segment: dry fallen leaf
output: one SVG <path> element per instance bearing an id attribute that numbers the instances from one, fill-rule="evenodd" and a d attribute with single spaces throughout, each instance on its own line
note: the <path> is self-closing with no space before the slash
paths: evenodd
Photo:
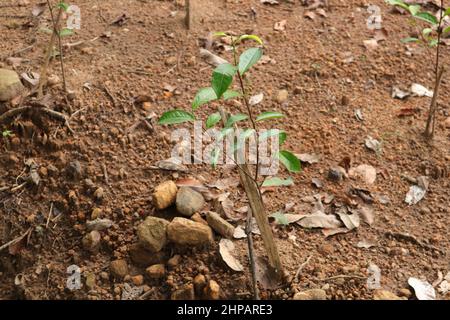
<path id="1" fill-rule="evenodd" d="M 220 190 L 224 190 L 229 188 L 232 187 L 237 187 L 240 183 L 240 182 L 239 178 L 235 177 L 228 177 L 230 178 L 219 179 L 213 183 L 209 184 L 207 184 L 207 186 L 212 188 L 216 188 Z"/>
<path id="2" fill-rule="evenodd" d="M 297 157 L 301 162 L 311 164 L 317 163 L 320 161 L 320 157 L 316 154 L 312 154 L 305 153 L 301 154 L 296 154 Z"/>
<path id="3" fill-rule="evenodd" d="M 408 280 L 408 284 L 413 288 L 416 296 L 418 300 L 435 300 L 436 298 L 436 294 L 434 289 L 432 285 L 425 281 L 412 277 L 411 276 Z"/>
<path id="4" fill-rule="evenodd" d="M 366 140 L 365 141 L 365 146 L 369 149 L 373 151 L 378 154 L 381 153 L 381 143 L 377 140 L 371 137 L 372 136 L 367 136 Z"/>
<path id="5" fill-rule="evenodd" d="M 376 50 L 378 47 L 378 41 L 375 39 L 370 39 L 368 40 L 364 40 L 363 43 L 366 49 L 369 50 Z"/>
<path id="6" fill-rule="evenodd" d="M 431 97 L 433 96 L 433 91 L 428 89 L 421 85 L 416 83 L 414 83 L 411 85 L 410 92 L 417 96 L 422 97 L 424 96 Z"/>
<path id="7" fill-rule="evenodd" d="M 368 184 L 372 184 L 375 182 L 377 173 L 375 168 L 374 167 L 369 165 L 363 164 L 349 170 L 349 176 L 355 178 L 361 178 L 364 182 Z"/>
<path id="8" fill-rule="evenodd" d="M 219 245 L 219 252 L 223 260 L 232 270 L 240 272 L 244 270 L 244 269 L 240 262 L 236 259 L 234 255 L 235 247 L 234 243 L 231 240 L 227 239 L 221 239 Z"/>
<path id="9" fill-rule="evenodd" d="M 264 94 L 262 93 L 260 93 L 258 94 L 251 97 L 250 96 L 249 103 L 252 106 L 256 105 L 262 102 L 264 97 Z"/>
<path id="10" fill-rule="evenodd" d="M 307 215 L 298 221 L 296 223 L 305 228 L 323 228 L 334 229 L 339 228 L 343 226 L 342 222 L 337 219 L 335 215 L 329 215 L 319 212 L 320 213 L 310 214 L 312 215 Z"/>
<path id="11" fill-rule="evenodd" d="M 306 13 L 305 11 L 304 17 L 307 18 L 312 19 L 310 20 L 315 20 L 316 16 L 316 14 L 315 13 L 311 11 L 307 11 Z"/>
<path id="12" fill-rule="evenodd" d="M 260 285 L 266 290 L 273 290 L 278 288 L 279 284 L 276 273 L 265 258 L 260 257 L 256 257 L 255 260 L 256 278 Z"/>

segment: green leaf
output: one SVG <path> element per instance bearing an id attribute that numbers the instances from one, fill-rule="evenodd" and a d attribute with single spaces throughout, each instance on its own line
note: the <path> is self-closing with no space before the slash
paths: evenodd
<path id="1" fill-rule="evenodd" d="M 211 151 L 211 164 L 213 168 L 215 168 L 218 162 L 220 154 L 220 149 L 217 147 Z"/>
<path id="2" fill-rule="evenodd" d="M 450 16 L 450 6 L 449 9 L 448 7 L 444 13 L 444 17 L 449 16 Z"/>
<path id="3" fill-rule="evenodd" d="M 209 87 L 205 88 L 203 88 L 198 91 L 193 101 L 192 106 L 193 111 L 202 105 L 217 99 L 217 96 L 213 88 Z"/>
<path id="4" fill-rule="evenodd" d="M 262 56 L 262 49 L 260 48 L 250 48 L 242 53 L 239 59 L 239 61 L 238 68 L 241 75 L 242 75 L 247 71 L 248 71 L 250 67 L 257 63 Z"/>
<path id="5" fill-rule="evenodd" d="M 261 45 L 263 45 L 263 43 L 261 39 L 258 36 L 254 35 L 241 35 L 236 42 L 236 44 L 241 42 L 241 41 L 249 39 L 254 41 Z"/>
<path id="6" fill-rule="evenodd" d="M 211 128 L 217 124 L 221 119 L 221 116 L 219 112 L 215 113 L 214 113 L 209 116 L 206 121 L 206 128 Z"/>
<path id="7" fill-rule="evenodd" d="M 278 152 L 278 157 L 281 162 L 286 168 L 288 171 L 293 172 L 299 172 L 301 168 L 300 161 L 295 155 L 288 151 L 284 150 Z"/>
<path id="8" fill-rule="evenodd" d="M 289 221 L 285 214 L 281 212 L 277 212 L 272 214 L 268 217 L 271 217 L 275 219 L 275 222 L 276 224 L 285 226 L 289 225 Z"/>
<path id="9" fill-rule="evenodd" d="M 240 97 L 241 95 L 241 93 L 237 91 L 232 90 L 228 90 L 222 95 L 224 96 L 222 96 L 224 100 L 232 99 L 233 98 Z"/>
<path id="10" fill-rule="evenodd" d="M 407 10 L 409 9 L 408 5 L 401 0 L 386 0 L 386 1 L 388 4 L 397 6 L 402 7 L 402 8 Z"/>
<path id="11" fill-rule="evenodd" d="M 430 28 L 424 28 L 422 31 L 422 33 L 425 37 L 432 33 L 433 30 Z"/>
<path id="12" fill-rule="evenodd" d="M 429 40 L 429 44 L 428 42 L 429 47 L 434 47 L 438 45 L 438 40 L 436 39 L 432 39 L 430 42 Z"/>
<path id="13" fill-rule="evenodd" d="M 281 130 L 275 129 L 271 129 L 261 133 L 259 136 L 259 140 L 262 141 L 276 135 L 279 135 L 279 145 L 282 145 L 285 141 L 287 137 L 287 136 L 286 132 Z"/>
<path id="14" fill-rule="evenodd" d="M 446 27 L 443 31 L 443 34 L 450 32 L 450 26 Z"/>
<path id="15" fill-rule="evenodd" d="M 242 121 L 247 119 L 248 117 L 247 115 L 243 114 L 237 114 L 229 117 L 226 123 L 225 127 L 228 128 L 232 127 L 236 122 Z"/>
<path id="16" fill-rule="evenodd" d="M 417 38 L 411 37 L 407 37 L 409 38 L 405 38 L 401 39 L 401 42 L 404 43 L 416 42 L 420 42 L 421 41 Z"/>
<path id="17" fill-rule="evenodd" d="M 212 87 L 217 97 L 220 98 L 227 90 L 233 81 L 233 77 L 236 71 L 236 67 L 228 63 L 223 63 L 216 68 L 213 72 L 212 79 Z"/>
<path id="18" fill-rule="evenodd" d="M 427 22 L 433 24 L 431 25 L 436 25 L 439 23 L 436 17 L 432 14 L 428 12 L 420 12 L 413 16 L 416 18 Z"/>
<path id="19" fill-rule="evenodd" d="M 421 8 L 421 6 L 419 5 L 410 5 L 408 8 L 409 12 L 414 16 L 418 13 L 420 12 Z"/>
<path id="20" fill-rule="evenodd" d="M 160 118 L 158 123 L 161 125 L 170 124 L 175 124 L 187 122 L 195 120 L 195 116 L 192 114 L 183 110 L 179 110 L 175 109 L 177 110 L 173 110 L 165 112 Z"/>
<path id="21" fill-rule="evenodd" d="M 270 111 L 268 112 L 264 112 L 257 116 L 256 121 L 260 121 L 272 119 L 281 118 L 285 116 L 283 114 L 279 112 Z"/>
<path id="22" fill-rule="evenodd" d="M 224 32 L 214 32 L 213 35 L 215 37 L 223 37 L 228 36 L 228 34 Z"/>
<path id="23" fill-rule="evenodd" d="M 62 9 L 67 12 L 68 8 L 69 8 L 69 4 L 68 4 L 64 2 L 59 2 L 57 5 L 57 7 Z"/>
<path id="24" fill-rule="evenodd" d="M 5 138 L 9 137 L 13 135 L 12 133 L 13 132 L 9 130 L 5 130 L 2 132 L 2 136 Z"/>
<path id="25" fill-rule="evenodd" d="M 263 182 L 262 187 L 271 187 L 286 186 L 290 186 L 294 184 L 293 178 L 289 177 L 286 179 L 282 179 L 278 177 L 274 177 L 272 178 L 268 178 Z"/>
<path id="26" fill-rule="evenodd" d="M 65 29 L 60 30 L 59 35 L 61 37 L 69 36 L 74 34 L 73 30 L 68 28 L 63 28 Z"/>

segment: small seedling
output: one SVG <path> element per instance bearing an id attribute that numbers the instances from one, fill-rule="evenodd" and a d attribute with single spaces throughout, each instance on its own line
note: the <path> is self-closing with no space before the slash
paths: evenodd
<path id="1" fill-rule="evenodd" d="M 12 131 L 8 130 L 4 130 L 3 132 L 2 130 L 2 137 L 6 139 L 7 138 L 12 137 L 13 135 Z"/>
<path id="2" fill-rule="evenodd" d="M 440 2 L 439 18 L 430 12 L 426 11 L 423 11 L 421 6 L 417 4 L 408 4 L 401 0 L 385 0 L 388 4 L 400 7 L 409 12 L 414 19 L 427 22 L 428 26 L 419 31 L 419 37 L 409 37 L 401 40 L 405 43 L 412 42 L 420 43 L 435 49 L 434 73 L 435 75 L 433 96 L 430 105 L 424 135 L 429 141 L 433 138 L 435 130 L 435 121 L 438 105 L 437 101 L 444 68 L 440 60 L 440 53 L 442 44 L 441 40 L 443 36 L 450 33 L 450 26 L 444 28 L 444 19 L 448 16 L 450 16 L 450 8 L 445 8 L 442 0 Z"/>
<path id="3" fill-rule="evenodd" d="M 252 213 L 256 220 L 260 229 L 271 267 L 276 271 L 281 278 L 282 268 L 277 248 L 275 244 L 262 199 L 260 187 L 263 183 L 259 175 L 261 161 L 259 157 L 259 144 L 275 135 L 279 136 L 280 145 L 286 140 L 287 136 L 285 132 L 280 130 L 269 130 L 259 135 L 257 125 L 261 122 L 284 117 L 282 113 L 275 111 L 265 112 L 255 115 L 255 111 L 249 102 L 249 89 L 244 83 L 244 78 L 251 68 L 259 61 L 263 54 L 263 42 L 257 35 L 242 35 L 236 37 L 223 32 L 217 32 L 215 37 L 229 37 L 233 48 L 233 63 L 223 63 L 216 67 L 212 73 L 211 86 L 199 89 L 192 103 L 192 107 L 194 111 L 204 105 L 221 99 L 226 100 L 233 98 L 238 98 L 242 99 L 246 109 L 246 113 L 237 113 L 228 115 L 222 107 L 208 116 L 205 122 L 206 129 L 217 127 L 221 121 L 223 124 L 219 135 L 220 139 L 231 136 L 231 141 L 234 152 L 234 161 L 237 166 L 240 176 L 241 184 L 244 188 L 251 208 Z M 159 124 L 174 124 L 186 122 L 192 122 L 196 120 L 195 114 L 182 110 L 171 110 L 163 114 L 159 120 Z M 286 150 L 281 150 L 274 156 L 291 172 L 300 172 L 300 162 L 294 154 Z M 254 173 L 250 170 L 249 162 L 243 152 L 245 140 L 255 137 L 256 145 L 256 161 Z M 259 46 L 247 49 L 238 57 L 238 47 L 247 40 L 256 42 Z M 211 163 L 214 168 L 217 164 L 220 153 L 219 148 L 213 148 L 211 155 Z M 251 125 L 242 130 L 238 137 L 234 137 L 235 129 L 244 124 Z M 234 79 L 237 79 L 238 90 L 230 89 Z M 250 258 L 252 253 L 249 244 Z"/>

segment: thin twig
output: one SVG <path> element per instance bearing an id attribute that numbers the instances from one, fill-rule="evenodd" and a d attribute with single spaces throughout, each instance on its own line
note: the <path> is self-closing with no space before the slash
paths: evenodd
<path id="1" fill-rule="evenodd" d="M 313 256 L 314 255 L 310 255 L 305 262 L 301 264 L 296 272 L 296 273 L 292 281 L 293 282 L 299 281 L 298 280 L 298 278 L 300 274 L 303 269 L 309 262 Z"/>
<path id="2" fill-rule="evenodd" d="M 18 237 L 1 246 L 0 247 L 0 251 L 1 251 L 6 248 L 20 241 L 26 237 L 32 230 L 32 227 L 30 227 L 25 233 Z"/>
<path id="3" fill-rule="evenodd" d="M 53 202 L 51 202 L 50 208 L 47 219 L 46 225 L 46 229 L 48 229 L 48 226 L 52 215 L 53 207 Z"/>

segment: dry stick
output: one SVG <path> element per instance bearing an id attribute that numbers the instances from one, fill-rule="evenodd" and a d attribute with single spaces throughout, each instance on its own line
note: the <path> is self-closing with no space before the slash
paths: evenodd
<path id="1" fill-rule="evenodd" d="M 438 93 L 443 72 L 444 72 L 444 67 L 440 67 L 440 54 L 441 38 L 443 30 L 442 24 L 444 17 L 444 11 L 443 0 L 441 0 L 440 5 L 440 17 L 438 27 L 438 34 L 436 54 L 435 69 L 435 89 L 433 93 L 433 97 L 430 106 L 425 130 L 424 134 L 427 139 L 430 140 L 434 137 L 435 124 L 435 115 L 437 107 L 437 101 Z"/>
<path id="2" fill-rule="evenodd" d="M 58 33 L 55 29 L 51 36 L 49 44 L 46 51 L 44 63 L 41 69 L 40 76 L 40 78 L 38 90 L 38 98 L 39 98 L 43 96 L 43 87 L 46 81 L 47 77 L 47 71 L 51 55 L 57 34 Z M 56 20 L 56 24 L 59 25 L 62 14 L 63 9 L 61 8 L 60 7 Z"/>
<path id="3" fill-rule="evenodd" d="M 20 241 L 24 238 L 31 232 L 32 228 L 30 227 L 25 233 L 18 237 L 1 246 L 0 247 L 0 251 L 1 251 L 6 248 Z"/>
<path id="4" fill-rule="evenodd" d="M 191 2 L 190 0 L 186 0 L 186 14 L 185 19 L 186 27 L 189 31 L 191 29 L 192 23 L 192 13 Z"/>
<path id="5" fill-rule="evenodd" d="M 257 284 L 256 273 L 256 268 L 254 254 L 254 250 L 251 223 L 252 214 L 250 209 L 247 215 L 246 230 L 249 253 L 250 267 L 251 269 L 252 279 L 254 298 L 254 300 L 260 300 L 259 292 Z"/>
<path id="6" fill-rule="evenodd" d="M 60 24 L 60 19 L 58 19 L 58 22 L 55 21 L 52 8 L 49 0 L 47 0 L 47 4 L 49 8 L 50 13 L 53 27 L 54 33 L 56 33 L 58 41 L 59 53 L 60 60 L 61 70 L 63 81 L 63 88 L 65 93 L 67 93 L 67 89 L 65 73 L 64 64 L 63 60 L 64 60 L 63 54 L 63 50 L 61 40 L 61 36 L 59 32 Z M 61 12 L 62 8 L 60 8 Z"/>
<path id="7" fill-rule="evenodd" d="M 309 262 L 313 256 L 314 255 L 310 255 L 305 262 L 300 265 L 292 281 L 292 282 L 296 282 L 297 281 L 300 274 L 303 269 Z"/>
<path id="8" fill-rule="evenodd" d="M 238 171 L 240 176 L 240 180 L 246 194 L 253 214 L 259 227 L 270 265 L 276 272 L 277 276 L 281 279 L 283 274 L 282 267 L 278 252 L 270 226 L 268 223 L 266 211 L 261 197 L 257 183 L 253 180 L 247 163 L 246 162 L 238 166 Z M 227 123 L 227 116 L 223 108 L 219 106 L 219 110 L 223 122 Z M 236 123 L 233 127 L 237 128 Z"/>

